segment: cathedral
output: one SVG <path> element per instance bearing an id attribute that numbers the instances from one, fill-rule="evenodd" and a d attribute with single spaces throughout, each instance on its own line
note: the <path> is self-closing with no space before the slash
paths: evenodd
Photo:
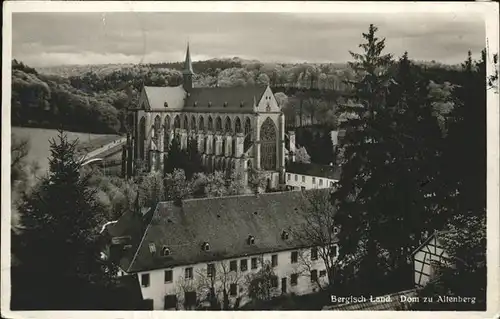
<path id="1" fill-rule="evenodd" d="M 175 87 L 160 87 L 144 86 L 141 90 L 134 121 L 131 146 L 133 150 L 129 156 L 134 156 L 132 161 L 141 160 L 149 171 L 161 171 L 168 152 L 168 147 L 175 135 L 179 137 L 181 148 L 187 148 L 189 140 L 195 140 L 205 168 L 209 171 L 221 170 L 226 171 L 230 169 L 237 170 L 247 182 L 249 169 L 254 168 L 264 171 L 267 177 L 268 187 L 277 188 L 285 185 L 285 158 L 288 152 L 285 147 L 285 117 L 269 86 L 221 87 L 193 87 L 193 68 L 188 44 L 183 70 L 183 84 Z"/>

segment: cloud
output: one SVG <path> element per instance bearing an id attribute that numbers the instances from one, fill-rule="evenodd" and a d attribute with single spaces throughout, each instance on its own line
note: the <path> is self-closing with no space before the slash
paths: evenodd
<path id="1" fill-rule="evenodd" d="M 350 59 L 349 50 L 357 51 L 362 40 L 362 32 L 366 32 L 371 22 L 379 28 L 378 36 L 386 38 L 387 51 L 399 56 L 406 50 L 413 59 L 458 63 L 465 59 L 468 50 L 472 50 L 477 56 L 485 44 L 484 22 L 481 16 L 470 14 L 447 13 L 393 14 L 354 14 L 316 13 L 312 14 L 258 13 L 14 13 L 13 18 L 13 57 L 33 66 L 42 66 L 66 64 L 89 64 L 179 61 L 183 59 L 186 42 L 190 41 L 194 58 L 233 57 L 251 57 L 266 62 L 344 62 Z"/>

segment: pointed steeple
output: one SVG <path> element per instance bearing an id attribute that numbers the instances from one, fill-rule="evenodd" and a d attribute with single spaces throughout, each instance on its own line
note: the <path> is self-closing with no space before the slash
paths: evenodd
<path id="1" fill-rule="evenodd" d="M 188 41 L 186 55 L 184 65 L 183 74 L 188 74 L 192 75 L 194 74 L 192 66 L 191 56 L 190 55 L 189 43 Z"/>

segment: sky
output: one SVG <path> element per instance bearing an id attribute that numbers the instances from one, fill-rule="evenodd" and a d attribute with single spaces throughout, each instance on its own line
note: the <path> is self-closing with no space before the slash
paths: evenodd
<path id="1" fill-rule="evenodd" d="M 477 58 L 485 45 L 485 32 L 484 19 L 477 14 L 455 13 L 391 13 L 381 14 L 351 13 L 227 13 L 173 12 L 160 13 L 142 12 L 127 12 L 91 13 L 12 13 L 12 57 L 34 67 L 81 64 L 137 63 L 177 62 L 184 59 L 187 41 L 189 41 L 193 61 L 215 58 L 237 57 L 265 62 L 300 63 L 343 63 L 352 59 L 348 50 L 359 52 L 359 44 L 363 42 L 362 33 L 367 31 L 370 23 L 378 27 L 378 36 L 386 39 L 386 51 L 400 57 L 407 50 L 411 59 L 418 60 L 436 61 L 452 64 L 464 61 L 470 49 Z"/>

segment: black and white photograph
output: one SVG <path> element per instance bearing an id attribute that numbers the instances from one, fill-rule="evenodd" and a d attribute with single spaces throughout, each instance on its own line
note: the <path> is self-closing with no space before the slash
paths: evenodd
<path id="1" fill-rule="evenodd" d="M 185 310 L 226 311 L 313 311 L 319 314 L 342 311 L 390 311 L 419 312 L 424 317 L 449 313 L 454 317 L 492 318 L 500 313 L 499 266 L 499 207 L 498 2 L 439 3 L 309 2 L 102 2 L 98 1 L 56 2 L 7 1 L 4 5 L 2 132 L 2 247 L 2 318 L 23 318 L 26 310 L 32 316 L 48 311 L 107 311 L 101 315 L 113 317 L 111 309 L 134 317 L 135 310 L 162 316 Z"/>

